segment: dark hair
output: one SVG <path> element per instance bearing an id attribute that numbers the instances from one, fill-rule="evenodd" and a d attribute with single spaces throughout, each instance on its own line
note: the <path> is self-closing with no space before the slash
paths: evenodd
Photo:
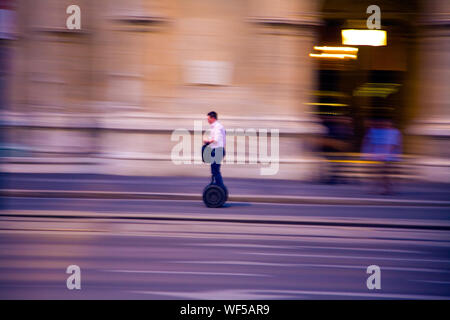
<path id="1" fill-rule="evenodd" d="M 207 114 L 207 115 L 215 119 L 217 119 L 217 113 L 213 111 L 212 111 Z"/>

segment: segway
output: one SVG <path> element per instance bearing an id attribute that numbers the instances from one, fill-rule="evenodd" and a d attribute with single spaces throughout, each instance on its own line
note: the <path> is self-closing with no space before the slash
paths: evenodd
<path id="1" fill-rule="evenodd" d="M 222 207 L 228 199 L 228 191 L 225 185 L 221 185 L 217 184 L 214 178 L 213 178 L 210 184 L 205 187 L 203 191 L 203 201 L 206 206 L 211 208 L 215 208 Z M 204 144 L 202 148 L 202 158 L 203 162 L 207 163 L 211 163 L 211 150 L 208 144 Z"/>

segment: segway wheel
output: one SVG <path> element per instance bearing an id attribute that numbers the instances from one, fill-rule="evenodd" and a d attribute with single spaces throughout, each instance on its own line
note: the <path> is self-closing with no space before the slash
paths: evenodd
<path id="1" fill-rule="evenodd" d="M 217 185 L 209 185 L 204 189 L 203 196 L 203 201 L 207 207 L 215 208 L 223 206 L 226 200 L 227 196 L 225 192 L 222 188 Z"/>

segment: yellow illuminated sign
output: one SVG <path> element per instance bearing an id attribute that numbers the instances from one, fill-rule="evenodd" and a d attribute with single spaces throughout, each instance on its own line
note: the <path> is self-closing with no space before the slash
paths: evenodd
<path id="1" fill-rule="evenodd" d="M 355 29 L 345 29 L 341 31 L 342 37 L 342 43 L 346 45 L 359 45 L 380 46 L 385 46 L 387 43 L 387 34 L 385 30 Z"/>

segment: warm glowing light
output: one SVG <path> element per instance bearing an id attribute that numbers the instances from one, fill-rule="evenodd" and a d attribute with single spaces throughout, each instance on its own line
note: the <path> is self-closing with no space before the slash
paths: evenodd
<path id="1" fill-rule="evenodd" d="M 339 47 L 321 46 L 314 46 L 314 49 L 319 51 L 338 52 L 347 52 L 356 53 L 358 52 L 358 48 L 350 47 Z"/>
<path id="2" fill-rule="evenodd" d="M 351 54 L 347 54 L 329 53 L 319 53 L 321 54 L 310 53 L 309 56 L 312 57 L 319 58 L 346 59 L 356 59 L 357 57 L 357 55 Z"/>
<path id="3" fill-rule="evenodd" d="M 346 45 L 358 45 L 381 46 L 385 46 L 387 42 L 387 35 L 385 30 L 372 30 L 366 29 L 368 30 L 360 29 L 345 29 L 341 31 L 342 35 L 342 43 Z"/>
<path id="4" fill-rule="evenodd" d="M 383 97 L 385 98 L 391 94 L 393 94 L 397 92 L 401 86 L 400 84 L 394 83 L 365 83 L 359 87 L 354 90 L 353 95 L 355 96 L 378 97 Z"/>
<path id="5" fill-rule="evenodd" d="M 334 103 L 305 103 L 305 105 L 309 105 L 324 106 L 329 106 L 340 107 L 344 107 L 348 106 L 348 104 Z"/>

